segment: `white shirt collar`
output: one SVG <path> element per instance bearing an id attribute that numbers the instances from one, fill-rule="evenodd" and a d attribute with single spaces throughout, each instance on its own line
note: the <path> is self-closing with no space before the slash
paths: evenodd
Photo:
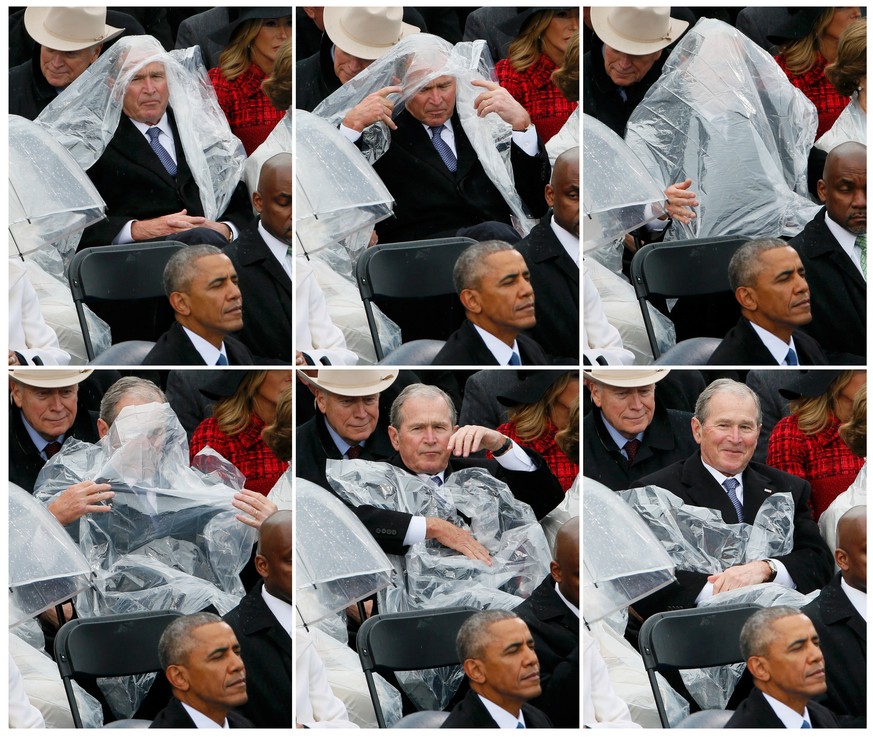
<path id="1" fill-rule="evenodd" d="M 726 476 L 715 468 L 702 461 L 701 461 L 705 469 L 714 477 L 718 484 L 724 488 L 723 485 L 724 481 L 729 478 L 734 478 L 739 482 L 739 486 L 736 488 L 735 492 L 741 504 L 743 503 L 743 488 L 742 473 L 736 474 L 735 476 L 731 477 Z"/>
<path id="2" fill-rule="evenodd" d="M 266 586 L 262 586 L 261 589 L 262 598 L 267 606 L 279 622 L 283 629 L 285 629 L 290 637 L 292 624 L 292 606 L 288 603 L 271 594 L 267 591 Z"/>
<path id="3" fill-rule="evenodd" d="M 490 715 L 501 729 L 517 729 L 517 725 L 520 721 L 524 725 L 525 723 L 523 713 L 520 709 L 518 717 L 514 716 L 501 707 L 486 698 L 480 694 L 476 694 L 481 701 Z"/>
<path id="4" fill-rule="evenodd" d="M 860 272 L 861 271 L 860 250 L 856 248 L 855 241 L 857 236 L 851 233 L 830 218 L 826 210 L 824 220 L 826 226 L 842 248 L 844 250 Z"/>
<path id="5" fill-rule="evenodd" d="M 785 727 L 789 729 L 799 729 L 805 720 L 812 726 L 808 711 L 805 706 L 803 715 L 801 715 L 786 705 L 767 694 L 762 692 L 764 697 Z"/>
<path id="6" fill-rule="evenodd" d="M 858 589 L 852 587 L 848 585 L 841 575 L 841 587 L 851 604 L 864 620 L 867 621 L 866 613 L 867 603 L 867 593 Z"/>
<path id="7" fill-rule="evenodd" d="M 147 131 L 151 128 L 155 127 L 159 128 L 162 134 L 159 138 L 161 145 L 167 150 L 174 162 L 177 162 L 175 143 L 175 139 L 169 122 L 166 110 L 165 113 L 155 126 L 151 126 L 135 120 L 131 118 L 130 119 L 133 124 L 141 133 L 149 141 Z"/>
<path id="8" fill-rule="evenodd" d="M 579 611 L 578 607 L 574 605 L 568 600 L 564 596 L 560 590 L 559 585 L 556 581 L 555 583 L 555 591 L 562 602 L 574 613 L 577 618 L 579 618 Z"/>
<path id="9" fill-rule="evenodd" d="M 498 365 L 508 365 L 513 352 L 517 353 L 521 361 L 520 352 L 516 341 L 513 341 L 512 347 L 508 346 L 498 338 L 483 329 L 474 323 L 473 326 L 482 339 L 489 351 L 497 361 Z"/>
<path id="10" fill-rule="evenodd" d="M 197 334 L 193 332 L 186 327 L 182 326 L 187 335 L 207 366 L 215 366 L 220 355 L 224 355 L 227 360 L 226 350 L 223 341 L 219 350 L 213 346 L 213 345 Z"/>
<path id="11" fill-rule="evenodd" d="M 564 249 L 576 265 L 579 266 L 579 256 L 580 252 L 579 245 L 579 238 L 556 223 L 553 215 L 550 221 L 551 229 Z"/>
<path id="12" fill-rule="evenodd" d="M 599 409 L 603 423 L 608 433 L 624 456 L 627 457 L 627 453 L 623 448 L 630 439 L 623 436 L 606 418 Z M 635 436 L 635 439 L 642 441 L 644 434 L 644 430 Z"/>
<path id="13" fill-rule="evenodd" d="M 264 227 L 260 219 L 259 219 L 257 228 L 259 233 L 270 251 L 282 267 L 287 273 L 290 279 L 292 276 L 292 266 L 289 246 L 268 232 Z"/>
<path id="14" fill-rule="evenodd" d="M 26 419 L 23 412 L 19 410 L 23 424 L 28 434 L 41 456 L 45 457 L 45 447 L 51 442 L 58 442 L 63 444 L 65 436 L 65 434 L 60 435 L 53 441 L 46 440 L 34 429 Z"/>
<path id="15" fill-rule="evenodd" d="M 778 365 L 786 365 L 786 358 L 789 348 L 793 349 L 797 355 L 797 350 L 792 336 L 787 344 L 780 338 L 751 321 L 749 321 L 752 327 L 774 359 Z"/>
<path id="16" fill-rule="evenodd" d="M 195 724 L 196 728 L 201 729 L 229 729 L 229 725 L 226 717 L 223 725 L 220 725 L 189 705 L 183 702 L 180 702 Z"/>

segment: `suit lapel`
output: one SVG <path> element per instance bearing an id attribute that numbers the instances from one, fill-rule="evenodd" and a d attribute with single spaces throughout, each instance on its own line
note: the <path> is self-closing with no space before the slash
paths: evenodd
<path id="1" fill-rule="evenodd" d="M 288 296 L 292 296 L 292 285 L 290 277 L 272 253 L 260 234 L 256 229 L 252 235 L 239 245 L 239 256 L 240 264 L 244 266 L 255 266 L 264 272 L 286 292 Z"/>
<path id="2" fill-rule="evenodd" d="M 456 175 L 451 173 L 441 159 L 422 124 L 409 113 L 404 112 L 402 118 L 398 118 L 398 129 L 392 133 L 392 143 L 401 146 L 411 156 L 432 169 L 441 176 L 453 182 Z M 453 118 L 453 126 L 457 148 L 459 126 Z M 458 172 L 461 168 L 460 156 L 458 156 Z"/>
<path id="3" fill-rule="evenodd" d="M 174 125 L 170 126 L 174 129 L 175 143 L 177 155 L 177 179 L 170 176 L 145 138 L 126 115 L 122 114 L 116 134 L 111 141 L 109 145 L 114 147 L 118 154 L 134 164 L 151 172 L 161 178 L 170 188 L 175 188 L 180 175 L 185 176 L 179 163 L 185 157 L 179 155 L 182 145 Z M 190 178 L 190 172 L 185 161 L 184 170 Z"/>
<path id="4" fill-rule="evenodd" d="M 825 207 L 823 208 L 813 221 L 810 236 L 806 241 L 806 248 L 810 258 L 828 258 L 855 283 L 866 290 L 866 283 L 857 267 L 830 231 L 824 220 Z"/>
<path id="5" fill-rule="evenodd" d="M 692 505 L 711 508 L 720 511 L 725 522 L 730 523 L 739 523 L 736 512 L 724 489 L 715 479 L 703 465 L 699 451 L 683 464 L 681 481 L 686 488 L 686 497 L 690 500 Z"/>

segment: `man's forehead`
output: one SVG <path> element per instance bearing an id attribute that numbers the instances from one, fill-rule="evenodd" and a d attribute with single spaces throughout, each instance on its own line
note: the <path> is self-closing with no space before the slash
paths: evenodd
<path id="1" fill-rule="evenodd" d="M 125 64 L 124 71 L 131 75 L 132 79 L 149 75 L 158 74 L 165 74 L 165 67 L 164 63 L 156 60 L 151 61 L 147 61 L 147 57 L 140 56 L 139 58 L 128 58 Z"/>

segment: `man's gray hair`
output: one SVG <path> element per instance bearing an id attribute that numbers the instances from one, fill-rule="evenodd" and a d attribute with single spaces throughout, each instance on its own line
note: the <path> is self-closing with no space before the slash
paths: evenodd
<path id="1" fill-rule="evenodd" d="M 774 637 L 772 626 L 774 622 L 786 617 L 799 615 L 803 614 L 799 609 L 788 606 L 777 606 L 760 609 L 750 616 L 742 628 L 740 635 L 740 648 L 743 660 L 748 661 L 751 656 L 766 656 Z"/>
<path id="2" fill-rule="evenodd" d="M 126 376 L 115 382 L 106 392 L 101 401 L 99 411 L 99 418 L 105 421 L 110 427 L 118 416 L 117 406 L 122 399 L 128 397 L 134 397 L 146 403 L 151 402 L 165 403 L 166 399 L 161 389 L 151 381 L 140 377 L 132 376 Z"/>
<path id="3" fill-rule="evenodd" d="M 510 611 L 498 609 L 493 609 L 475 613 L 463 623 L 459 631 L 456 640 L 456 648 L 461 664 L 468 659 L 481 658 L 490 638 L 489 627 L 494 623 L 510 619 L 517 619 L 518 615 Z"/>
<path id="4" fill-rule="evenodd" d="M 194 276 L 194 263 L 201 258 L 212 255 L 222 255 L 221 249 L 211 245 L 202 244 L 187 246 L 178 251 L 168 260 L 163 273 L 163 286 L 166 296 L 170 297 L 173 292 L 183 292 L 188 289 Z"/>
<path id="5" fill-rule="evenodd" d="M 177 618 L 168 625 L 160 638 L 158 647 L 159 661 L 164 672 L 171 665 L 186 665 L 192 644 L 192 632 L 201 626 L 224 621 L 214 613 L 202 612 Z"/>
<path id="6" fill-rule="evenodd" d="M 729 282 L 732 290 L 735 290 L 742 286 L 749 287 L 754 286 L 761 270 L 760 255 L 772 249 L 791 247 L 786 241 L 776 238 L 761 239 L 751 240 L 743 244 L 734 254 L 729 264 L 728 271 Z"/>
<path id="7" fill-rule="evenodd" d="M 447 405 L 450 416 L 450 423 L 453 428 L 456 423 L 457 413 L 453 401 L 447 393 L 438 387 L 427 384 L 418 383 L 406 386 L 396 398 L 392 404 L 390 412 L 390 425 L 399 430 L 403 420 L 403 406 L 409 398 L 443 399 Z"/>
<path id="8" fill-rule="evenodd" d="M 728 393 L 740 398 L 751 398 L 754 402 L 756 409 L 756 421 L 757 425 L 762 425 L 762 411 L 759 396 L 745 384 L 726 378 L 722 378 L 714 381 L 705 388 L 698 397 L 695 405 L 694 416 L 701 424 L 705 424 L 708 417 L 710 400 L 718 393 Z"/>
<path id="9" fill-rule="evenodd" d="M 504 241 L 496 240 L 480 242 L 470 246 L 462 252 L 456 261 L 453 272 L 453 280 L 456 292 L 460 294 L 465 289 L 478 289 L 483 275 L 485 258 L 494 253 L 511 250 L 515 250 L 514 246 Z"/>

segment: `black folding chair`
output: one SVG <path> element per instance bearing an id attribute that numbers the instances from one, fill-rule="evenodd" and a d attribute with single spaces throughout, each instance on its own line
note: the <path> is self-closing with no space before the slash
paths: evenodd
<path id="1" fill-rule="evenodd" d="M 409 671 L 459 665 L 455 642 L 460 626 L 478 610 L 468 607 L 458 608 L 434 609 L 424 611 L 374 615 L 363 622 L 357 634 L 357 647 L 379 727 L 385 728 L 386 724 L 376 689 L 373 673 L 384 675 L 399 671 Z"/>
<path id="2" fill-rule="evenodd" d="M 682 298 L 707 297 L 706 304 L 694 299 L 694 308 L 686 311 L 694 324 L 691 332 L 683 331 L 681 325 L 677 324 L 677 338 L 705 336 L 722 338 L 739 317 L 739 307 L 732 294 L 728 278 L 728 265 L 734 253 L 748 238 L 731 236 L 648 244 L 635 253 L 631 262 L 631 276 L 654 358 L 660 355 L 647 305 L 654 298 Z M 716 304 L 712 296 L 723 292 L 725 297 Z M 670 318 L 677 322 L 676 313 L 671 312 Z"/>
<path id="3" fill-rule="evenodd" d="M 463 322 L 464 312 L 454 289 L 452 274 L 455 262 L 461 253 L 476 242 L 469 238 L 454 237 L 379 245 L 368 249 L 360 255 L 356 264 L 356 277 L 378 360 L 384 359 L 384 355 L 372 307 L 373 302 L 390 318 L 400 326 L 404 342 L 423 338 L 444 340 Z"/>
<path id="4" fill-rule="evenodd" d="M 110 325 L 114 343 L 134 339 L 154 341 L 173 323 L 173 312 L 164 293 L 162 281 L 164 267 L 171 256 L 186 245 L 175 241 L 156 242 L 87 248 L 76 253 L 70 264 L 68 278 L 89 361 L 95 356 L 83 307 L 85 303 Z"/>
<path id="5" fill-rule="evenodd" d="M 650 617 L 643 622 L 639 635 L 639 647 L 650 682 L 661 723 L 664 728 L 670 727 L 656 675 L 657 670 L 662 667 L 677 669 L 701 668 L 725 665 L 743 661 L 739 644 L 740 631 L 747 620 L 761 606 L 746 604 L 720 606 L 659 613 Z"/>
<path id="6" fill-rule="evenodd" d="M 83 727 L 71 681 L 80 676 L 97 678 L 136 675 L 160 671 L 161 667 L 158 656 L 158 642 L 165 629 L 181 613 L 166 610 L 125 615 L 115 615 L 73 620 L 63 625 L 57 633 L 54 643 L 54 653 L 76 728 Z"/>

